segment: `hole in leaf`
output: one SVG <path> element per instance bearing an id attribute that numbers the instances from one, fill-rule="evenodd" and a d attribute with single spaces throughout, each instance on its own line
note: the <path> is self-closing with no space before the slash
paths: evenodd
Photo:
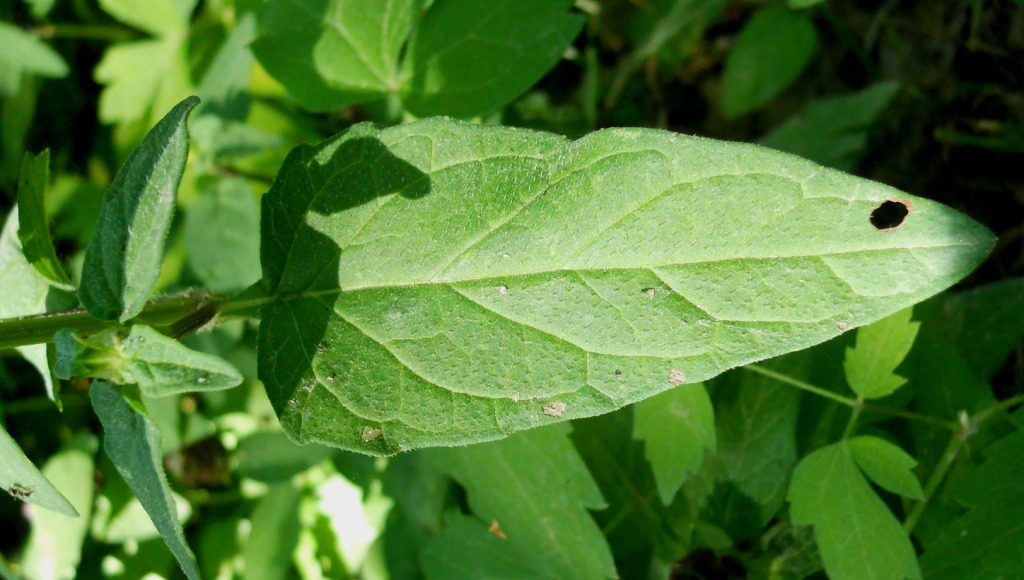
<path id="1" fill-rule="evenodd" d="M 873 227 L 880 230 L 887 230 L 899 227 L 904 221 L 910 211 L 908 207 L 905 203 L 891 200 L 887 200 L 878 206 L 871 214 L 869 219 Z"/>

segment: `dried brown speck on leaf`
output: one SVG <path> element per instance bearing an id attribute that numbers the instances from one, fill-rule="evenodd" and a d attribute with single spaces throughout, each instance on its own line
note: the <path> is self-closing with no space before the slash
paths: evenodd
<path id="1" fill-rule="evenodd" d="M 379 438 L 382 434 L 382 430 L 376 427 L 370 426 L 364 426 L 361 433 L 361 441 L 364 443 L 369 443 Z"/>
<path id="2" fill-rule="evenodd" d="M 560 401 L 554 401 L 543 406 L 543 415 L 557 418 L 562 416 L 567 408 L 566 404 Z"/>
<path id="3" fill-rule="evenodd" d="M 502 540 L 507 540 L 507 537 L 497 521 L 493 519 L 488 529 L 489 532 L 497 537 Z"/>
<path id="4" fill-rule="evenodd" d="M 669 374 L 669 382 L 672 386 L 676 386 L 684 384 L 687 382 L 686 376 L 681 370 L 673 368 Z"/>

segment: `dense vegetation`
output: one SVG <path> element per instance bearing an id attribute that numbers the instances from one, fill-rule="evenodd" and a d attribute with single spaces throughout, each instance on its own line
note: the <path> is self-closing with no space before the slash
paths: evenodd
<path id="1" fill-rule="evenodd" d="M 530 577 L 1012 578 L 1024 572 L 1024 223 L 1024 4 L 1018 0 L 889 1 L 820 0 L 11 0 L 0 5 L 0 483 L 1 577 L 407 578 Z"/>

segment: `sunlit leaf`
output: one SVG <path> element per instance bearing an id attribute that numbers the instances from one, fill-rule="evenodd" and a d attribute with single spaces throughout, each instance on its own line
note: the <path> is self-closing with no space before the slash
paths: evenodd
<path id="1" fill-rule="evenodd" d="M 150 296 L 160 271 L 165 243 L 175 207 L 177 188 L 183 174 L 188 151 L 187 117 L 199 102 L 196 97 L 190 97 L 174 108 L 150 131 L 121 168 L 105 195 L 96 230 L 86 252 L 81 283 L 78 293 L 83 305 L 94 316 L 104 319 L 118 319 L 123 322 L 137 315 Z"/>
<path id="2" fill-rule="evenodd" d="M 260 376 L 285 429 L 292 437 L 380 455 L 430 445 L 452 445 L 493 439 L 540 425 L 608 412 L 684 383 L 703 381 L 731 367 L 810 346 L 902 309 L 950 285 L 973 268 L 991 247 L 991 234 L 971 220 L 943 206 L 769 150 L 642 129 L 603 130 L 573 142 L 551 134 L 433 119 L 382 130 L 362 124 L 316 147 L 303 146 L 292 152 L 263 202 L 261 248 L 265 300 L 260 329 Z M 910 212 L 898 226 L 880 230 L 869 217 L 885 202 L 901 205 Z"/>

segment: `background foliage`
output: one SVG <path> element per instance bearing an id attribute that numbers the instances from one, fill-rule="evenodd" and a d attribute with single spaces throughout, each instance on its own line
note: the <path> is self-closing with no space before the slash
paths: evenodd
<path id="1" fill-rule="evenodd" d="M 191 147 L 157 291 L 170 294 L 197 288 L 237 292 L 259 279 L 259 200 L 294 145 L 313 143 L 365 119 L 387 126 L 435 113 L 577 136 L 604 126 L 643 126 L 768 145 L 953 206 L 992 228 L 1000 240 L 984 265 L 951 292 L 814 348 L 723 375 L 703 385 L 684 385 L 612 414 L 534 430 L 491 444 L 413 452 L 382 461 L 313 445 L 297 447 L 284 436 L 256 375 L 256 325 L 236 320 L 187 336 L 188 347 L 228 359 L 244 378 L 240 388 L 196 394 L 143 390 L 149 422 L 133 422 L 129 405 L 103 382 L 53 380 L 44 346 L 1 351 L 0 409 L 7 432 L 56 489 L 35 501 L 77 519 L 0 497 L 0 575 L 28 578 L 182 576 L 191 548 L 203 577 L 662 577 L 1016 577 L 1024 570 L 1024 435 L 1024 345 L 1024 175 L 1024 6 L 1012 0 L 899 1 L 551 0 L 391 0 L 366 6 L 340 0 L 5 0 L 0 6 L 0 200 L 8 225 L 16 215 L 50 227 L 56 253 L 44 239 L 19 239 L 8 226 L 0 243 L 0 317 L 69 307 L 68 281 L 78 281 L 105 189 L 148 129 L 191 93 L 204 99 L 190 119 Z M 153 524 L 129 488 L 122 452 L 145 474 L 165 468 L 173 493 L 156 495 L 162 511 Z M 18 496 L 5 478 L 32 468 L 19 456 L 3 455 L 0 482 Z M 46 189 L 46 205 L 23 205 L 32 189 Z M 34 270 L 10 258 L 21 253 L 40 266 Z"/>

